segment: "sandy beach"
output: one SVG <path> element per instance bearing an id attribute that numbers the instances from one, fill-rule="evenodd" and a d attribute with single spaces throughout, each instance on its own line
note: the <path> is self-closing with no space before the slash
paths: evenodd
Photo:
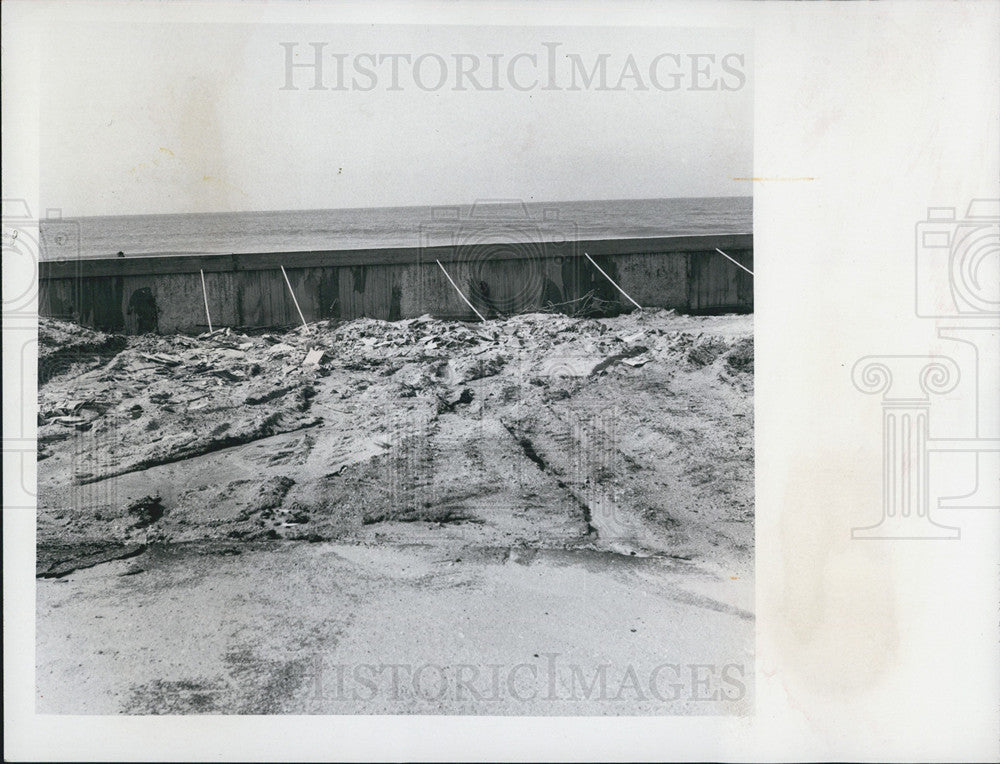
<path id="1" fill-rule="evenodd" d="M 601 319 L 534 313 L 477 325 L 434 320 L 321 322 L 286 333 L 117 337 L 43 320 L 40 338 L 37 707 L 40 713 L 369 713 L 606 714 L 747 713 L 752 706 L 753 584 L 753 316 L 685 317 L 664 310 Z"/>

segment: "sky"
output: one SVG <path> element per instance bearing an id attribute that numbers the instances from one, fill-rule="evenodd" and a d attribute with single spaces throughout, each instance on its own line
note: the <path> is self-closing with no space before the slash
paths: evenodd
<path id="1" fill-rule="evenodd" d="M 157 23 L 153 24 L 52 26 L 46 34 L 41 115 L 41 191 L 43 207 L 61 209 L 64 216 L 153 214 L 469 203 L 482 197 L 550 201 L 748 194 L 749 183 L 734 180 L 752 175 L 753 65 L 750 34 L 739 30 L 700 29 L 411 26 L 303 26 Z M 322 89 L 314 89 L 316 48 L 320 51 Z M 336 89 L 338 62 L 343 64 L 342 89 Z"/>

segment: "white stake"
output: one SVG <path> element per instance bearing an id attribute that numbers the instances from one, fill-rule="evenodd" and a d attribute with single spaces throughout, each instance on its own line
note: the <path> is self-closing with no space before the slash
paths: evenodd
<path id="1" fill-rule="evenodd" d="M 598 265 L 588 253 L 584 252 L 585 256 L 594 266 L 614 287 L 640 310 L 642 310 L 642 306 L 635 301 Z"/>
<path id="2" fill-rule="evenodd" d="M 486 320 L 483 316 L 465 296 L 451 277 L 440 261 L 441 260 L 435 260 L 448 280 L 458 293 L 462 299 L 476 314 L 484 323 Z"/>
<path id="3" fill-rule="evenodd" d="M 201 282 L 203 289 L 203 293 L 206 316 L 210 334 L 213 330 L 212 322 L 210 315 L 207 297 L 207 291 L 205 282 L 204 271 L 200 269 L 201 278 Z"/>
<path id="4" fill-rule="evenodd" d="M 740 268 L 747 272 L 752 276 L 754 275 L 753 272 L 741 264 L 718 248 L 715 250 L 721 254 Z"/>
<path id="5" fill-rule="evenodd" d="M 284 267 L 283 265 L 280 267 L 289 290 L 294 304 L 304 328 L 306 332 L 310 332 L 308 326 L 306 323 L 298 302 L 295 295 Z"/>

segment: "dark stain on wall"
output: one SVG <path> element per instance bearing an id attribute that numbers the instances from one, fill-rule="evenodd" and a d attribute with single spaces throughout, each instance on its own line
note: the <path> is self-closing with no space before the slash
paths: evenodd
<path id="1" fill-rule="evenodd" d="M 542 303 L 542 307 L 546 307 L 554 305 L 559 305 L 565 301 L 562 293 L 559 288 L 552 279 L 546 278 L 543 285 L 542 295 L 541 299 Z"/>
<path id="2" fill-rule="evenodd" d="M 688 313 L 705 314 L 722 311 L 738 313 L 753 312 L 753 277 L 716 253 L 690 252 L 687 256 Z M 753 270 L 753 253 L 747 250 L 733 250 L 727 253 L 747 268 Z"/>
<path id="3" fill-rule="evenodd" d="M 326 319 L 335 319 L 341 317 L 341 309 L 339 297 L 339 278 L 340 268 L 333 268 L 321 269 L 318 287 L 318 294 L 320 310 L 320 317 Z"/>
<path id="4" fill-rule="evenodd" d="M 603 301 L 616 304 L 619 302 L 620 294 L 616 288 L 602 275 L 594 269 L 588 260 L 587 264 L 591 269 L 592 287 L 597 298 Z M 619 278 L 617 263 L 612 256 L 598 256 L 594 259 L 610 278 L 618 284 Z"/>
<path id="5" fill-rule="evenodd" d="M 497 314 L 497 309 L 491 297 L 491 291 L 489 283 L 485 279 L 474 277 L 470 277 L 467 287 L 467 291 L 470 301 L 473 305 L 484 317 L 488 318 Z"/>
<path id="6" fill-rule="evenodd" d="M 171 260 L 163 259 L 145 272 L 126 276 L 108 275 L 46 277 L 41 269 L 39 308 L 43 315 L 71 319 L 96 328 L 114 332 L 197 331 L 205 313 L 198 271 L 171 270 Z M 311 265 L 290 269 L 289 275 L 307 321 L 356 318 L 365 315 L 392 320 L 428 313 L 469 319 L 475 317 L 457 297 L 434 263 L 406 263 Z M 594 254 L 594 261 L 627 290 L 639 280 L 641 294 L 635 295 L 644 306 L 673 308 L 686 313 L 753 312 L 753 277 L 708 248 L 715 241 L 659 252 L 639 242 L 634 253 L 620 244 L 618 253 Z M 481 313 L 489 317 L 557 306 L 558 311 L 615 313 L 633 308 L 587 258 L 581 257 L 556 257 L 542 261 L 527 259 L 491 260 L 462 275 L 461 289 Z M 216 272 L 234 274 L 225 289 L 208 287 L 214 320 L 246 327 L 297 325 L 298 319 L 281 272 L 269 263 L 264 267 Z M 752 271 L 753 247 L 722 243 L 728 253 Z M 600 300 L 591 310 L 578 302 L 588 294 Z"/>
<path id="7" fill-rule="evenodd" d="M 235 307 L 238 326 L 246 326 L 246 320 L 244 315 L 243 296 L 243 290 L 238 288 L 237 287 L 235 297 Z"/>
<path id="8" fill-rule="evenodd" d="M 402 298 L 402 289 L 397 285 L 393 285 L 391 289 L 391 293 L 388 320 L 392 321 L 399 320 L 402 316 L 401 304 Z"/>
<path id="9" fill-rule="evenodd" d="M 364 293 L 366 284 L 367 270 L 366 266 L 361 265 L 359 266 L 352 266 L 351 269 L 353 277 L 353 287 L 355 292 L 360 293 Z"/>
<path id="10" fill-rule="evenodd" d="M 39 314 L 66 320 L 74 320 L 78 318 L 76 313 L 78 301 L 74 292 L 74 285 L 78 283 L 70 280 L 61 280 L 57 281 L 44 281 L 40 282 L 39 299 Z"/>
<path id="11" fill-rule="evenodd" d="M 123 331 L 126 323 L 122 314 L 123 276 L 101 279 L 82 279 L 77 282 L 76 296 L 77 310 L 73 311 L 78 316 L 81 323 L 103 331 Z"/>
<path id="12" fill-rule="evenodd" d="M 128 305 L 127 313 L 135 318 L 136 333 L 158 333 L 158 318 L 159 310 L 150 287 L 143 287 L 134 291 L 130 297 Z"/>
<path id="13" fill-rule="evenodd" d="M 610 315 L 620 312 L 619 293 L 611 283 L 585 258 L 565 258 L 562 263 L 562 277 L 564 288 L 564 302 L 581 301 L 580 308 L 584 307 L 581 302 L 589 296 L 600 301 L 599 305 L 606 303 L 601 312 Z M 617 281 L 618 277 L 617 265 L 611 256 L 600 256 L 593 258 L 609 276 Z"/>

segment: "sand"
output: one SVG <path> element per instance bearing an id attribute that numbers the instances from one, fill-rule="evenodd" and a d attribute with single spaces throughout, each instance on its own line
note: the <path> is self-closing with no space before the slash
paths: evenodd
<path id="1" fill-rule="evenodd" d="M 753 373 L 752 316 L 689 317 L 650 311 L 601 320 L 535 313 L 476 325 L 421 318 L 391 323 L 362 319 L 273 334 L 111 338 L 57 322 L 43 322 L 40 353 L 59 353 L 60 362 L 40 388 L 38 551 L 38 711 L 61 713 L 742 713 L 750 709 L 753 635 Z"/>

